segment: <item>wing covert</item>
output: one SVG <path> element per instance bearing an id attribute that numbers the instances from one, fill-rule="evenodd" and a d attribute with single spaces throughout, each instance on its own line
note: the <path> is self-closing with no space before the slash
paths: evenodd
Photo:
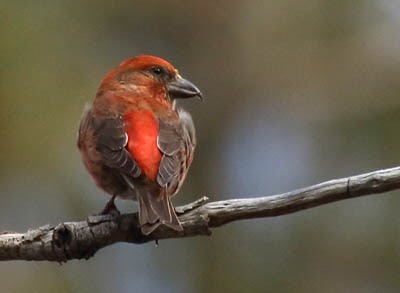
<path id="1" fill-rule="evenodd" d="M 171 122 L 167 122 L 160 119 L 159 122 L 159 129 L 158 146 L 163 155 L 161 160 L 157 177 L 157 183 L 161 186 L 167 188 L 167 192 L 169 196 L 176 194 L 180 188 L 185 178 L 193 159 L 193 154 L 196 144 L 194 125 L 190 114 L 182 110 L 178 111 L 179 120 L 174 120 Z"/>
<path id="2" fill-rule="evenodd" d="M 105 164 L 110 167 L 118 170 L 124 174 L 134 178 L 141 176 L 141 169 L 125 147 L 128 142 L 128 136 L 125 130 L 124 123 L 121 117 L 111 117 L 113 118 L 93 119 L 93 123 L 94 135 L 96 139 L 96 149 L 100 154 Z"/>

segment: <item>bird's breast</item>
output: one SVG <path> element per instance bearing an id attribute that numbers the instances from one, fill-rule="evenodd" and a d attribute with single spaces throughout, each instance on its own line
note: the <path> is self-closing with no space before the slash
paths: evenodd
<path id="1" fill-rule="evenodd" d="M 158 171 L 162 155 L 157 145 L 157 139 L 159 131 L 159 125 L 158 121 L 151 110 L 135 110 L 124 115 L 123 119 L 125 123 L 128 136 L 128 141 L 127 148 L 131 155 L 138 164 L 146 176 L 155 182 Z"/>

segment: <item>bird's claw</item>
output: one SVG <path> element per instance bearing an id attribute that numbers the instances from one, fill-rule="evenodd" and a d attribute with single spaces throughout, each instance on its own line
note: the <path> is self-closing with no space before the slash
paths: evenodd
<path id="1" fill-rule="evenodd" d="M 115 204 L 115 200 L 116 196 L 114 195 L 107 203 L 103 210 L 102 211 L 99 215 L 112 215 L 119 216 L 120 214 L 120 213 Z"/>

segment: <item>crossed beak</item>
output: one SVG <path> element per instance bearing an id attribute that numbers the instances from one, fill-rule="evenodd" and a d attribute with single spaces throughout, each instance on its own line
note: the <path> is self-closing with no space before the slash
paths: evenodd
<path id="1" fill-rule="evenodd" d="M 176 79 L 167 83 L 166 85 L 168 93 L 171 99 L 184 99 L 188 98 L 197 97 L 202 101 L 203 101 L 203 96 L 200 90 L 191 82 L 183 78 L 179 75 L 178 75 Z"/>

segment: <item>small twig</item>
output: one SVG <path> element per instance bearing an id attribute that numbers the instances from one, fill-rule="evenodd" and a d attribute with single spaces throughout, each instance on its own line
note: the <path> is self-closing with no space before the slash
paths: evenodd
<path id="1" fill-rule="evenodd" d="M 179 214 L 183 214 L 191 210 L 193 210 L 205 204 L 209 199 L 208 197 L 204 196 L 203 197 L 189 204 L 175 208 L 176 213 Z"/>

